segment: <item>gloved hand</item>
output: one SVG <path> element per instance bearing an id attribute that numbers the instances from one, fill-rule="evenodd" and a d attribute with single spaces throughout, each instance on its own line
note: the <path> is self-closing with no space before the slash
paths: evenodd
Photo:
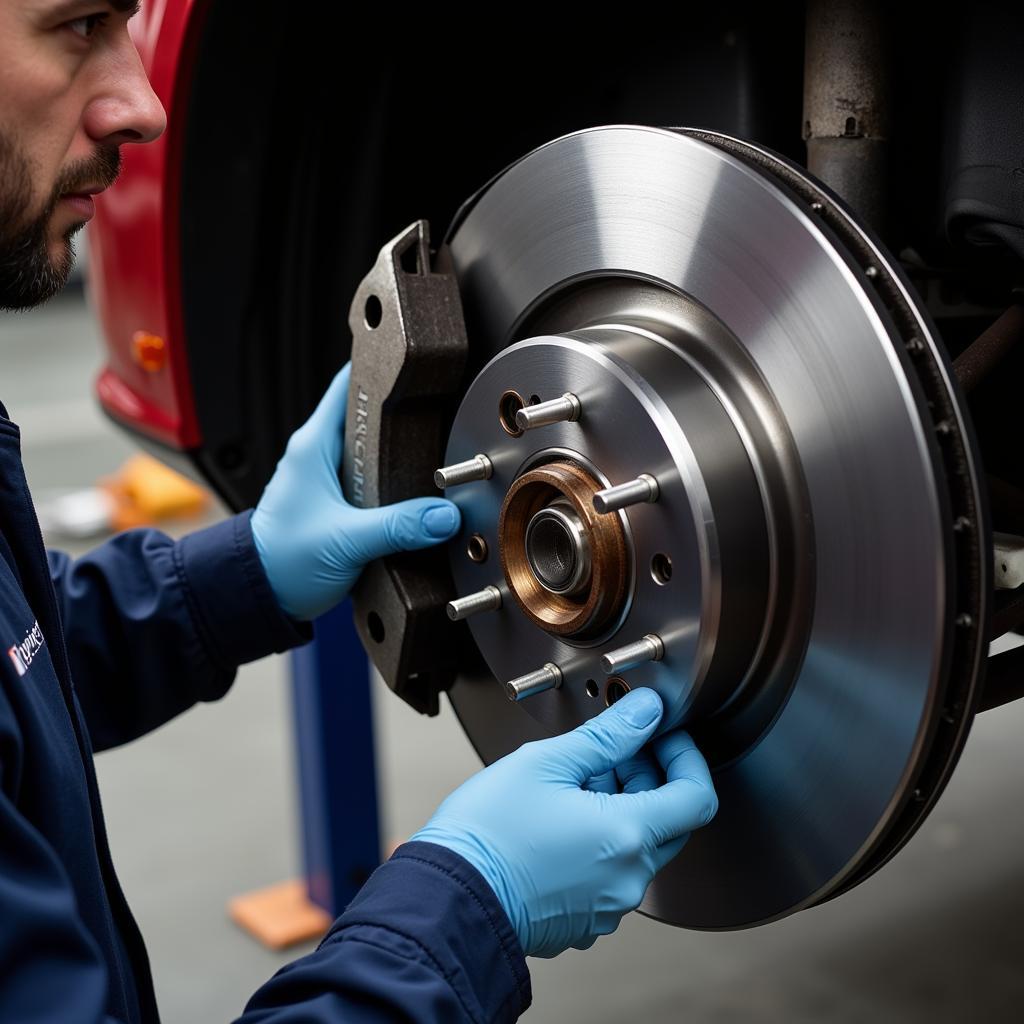
<path id="1" fill-rule="evenodd" d="M 388 554 L 427 547 L 448 539 L 459 529 L 460 513 L 453 503 L 437 497 L 408 500 L 386 507 L 363 509 L 349 505 L 343 495 L 339 479 L 350 372 L 350 363 L 338 373 L 309 420 L 291 436 L 287 448 L 252 515 L 251 526 L 259 557 L 280 607 L 295 620 L 311 620 L 345 598 L 365 564 Z"/>
<path id="2" fill-rule="evenodd" d="M 527 954 L 551 958 L 569 947 L 588 948 L 599 936 L 614 931 L 623 915 L 639 905 L 654 874 L 680 852 L 690 832 L 711 820 L 717 809 L 717 799 L 705 761 L 686 732 L 676 731 L 655 739 L 653 750 L 668 782 L 658 787 L 653 760 L 641 747 L 652 737 L 663 713 L 658 694 L 647 688 L 630 692 L 609 709 L 573 731 L 551 739 L 529 743 L 475 775 L 449 796 L 413 840 L 435 843 L 462 855 L 492 886 Z M 625 792 L 609 793 L 590 780 L 607 780 L 618 767 Z"/>

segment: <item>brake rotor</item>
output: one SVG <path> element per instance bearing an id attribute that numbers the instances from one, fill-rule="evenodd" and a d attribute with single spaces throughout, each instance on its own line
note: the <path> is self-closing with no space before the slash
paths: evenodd
<path id="1" fill-rule="evenodd" d="M 446 254 L 459 281 L 476 372 L 452 426 L 447 463 L 488 455 L 490 476 L 448 491 L 463 511 L 464 535 L 452 548 L 452 570 L 460 595 L 498 587 L 502 607 L 469 620 L 483 664 L 464 672 L 449 693 L 457 715 L 482 759 L 490 763 L 527 740 L 565 730 L 591 717 L 629 686 L 652 686 L 663 697 L 667 723 L 690 728 L 712 764 L 721 810 L 654 881 L 640 910 L 674 925 L 721 930 L 765 922 L 830 898 L 869 875 L 907 840 L 936 800 L 962 748 L 973 713 L 985 644 L 987 527 L 970 431 L 943 351 L 892 259 L 854 221 L 832 194 L 771 153 L 709 133 L 612 126 L 550 142 L 510 167 L 467 204 L 449 233 Z M 656 498 L 599 515 L 593 494 L 641 476 L 656 481 Z M 515 411 L 567 395 L 577 402 L 576 414 L 523 431 Z M 504 685 L 539 668 L 550 688 L 510 704 Z M 609 675 L 601 659 L 639 641 L 649 653 Z"/>

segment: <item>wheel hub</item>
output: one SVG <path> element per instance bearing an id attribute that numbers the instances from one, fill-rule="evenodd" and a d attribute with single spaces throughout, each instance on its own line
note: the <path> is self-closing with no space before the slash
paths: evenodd
<path id="1" fill-rule="evenodd" d="M 631 671 L 630 684 L 654 686 L 663 698 L 669 725 L 716 713 L 753 678 L 770 674 L 772 621 L 781 547 L 788 549 L 785 579 L 796 579 L 802 571 L 791 555 L 800 545 L 781 545 L 770 534 L 765 503 L 772 500 L 765 462 L 744 425 L 685 356 L 686 335 L 673 323 L 634 318 L 646 295 L 631 287 L 610 288 L 607 281 L 600 290 L 602 298 L 634 303 L 611 322 L 601 307 L 593 309 L 601 322 L 567 334 L 531 338 L 505 349 L 473 381 L 453 426 L 448 454 L 453 460 L 482 446 L 494 468 L 490 479 L 452 493 L 462 508 L 466 529 L 497 551 L 510 600 L 500 616 L 475 616 L 469 625 L 493 675 L 504 682 L 528 672 L 540 661 L 558 664 L 563 678 L 559 691 L 531 698 L 527 711 L 555 728 L 591 716 L 596 707 L 588 681 L 604 679 L 600 658 L 610 649 L 652 634 L 664 644 L 659 659 Z M 507 395 L 524 393 L 542 402 L 570 392 L 580 404 L 579 418 L 514 433 L 507 429 Z M 595 509 L 595 495 L 639 473 L 656 482 L 658 498 L 604 514 Z M 453 564 L 460 592 L 494 579 L 494 566 L 459 557 Z M 692 304 L 678 298 L 667 306 L 683 315 L 696 335 L 709 326 Z M 576 314 L 588 304 L 585 295 L 572 297 Z"/>
<path id="2" fill-rule="evenodd" d="M 599 516 L 593 508 L 593 497 L 602 486 L 585 468 L 567 459 L 555 456 L 516 478 L 504 498 L 497 525 L 498 544 L 505 581 L 525 615 L 535 625 L 558 637 L 580 639 L 599 634 L 620 614 L 626 596 L 631 565 L 623 523 L 619 519 Z"/>

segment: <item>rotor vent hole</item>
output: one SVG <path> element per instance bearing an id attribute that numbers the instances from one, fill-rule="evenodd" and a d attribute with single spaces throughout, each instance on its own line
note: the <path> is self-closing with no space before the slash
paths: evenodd
<path id="1" fill-rule="evenodd" d="M 381 301 L 376 295 L 370 295 L 366 301 L 364 309 L 364 318 L 366 325 L 370 330 L 375 329 L 381 324 L 383 316 L 383 309 Z"/>
<path id="2" fill-rule="evenodd" d="M 600 692 L 599 684 L 593 679 L 587 679 L 585 685 L 585 691 L 588 697 L 593 698 L 597 698 Z"/>
<path id="3" fill-rule="evenodd" d="M 613 677 L 608 680 L 605 690 L 605 702 L 606 706 L 610 707 L 628 693 L 631 689 L 628 683 L 620 677 Z"/>
<path id="4" fill-rule="evenodd" d="M 540 397 L 535 394 L 530 396 L 529 404 L 532 406 L 540 404 Z"/>
<path id="5" fill-rule="evenodd" d="M 367 618 L 367 625 L 371 638 L 378 644 L 383 643 L 386 635 L 385 627 L 382 619 L 378 613 L 374 612 L 370 612 Z"/>
<path id="6" fill-rule="evenodd" d="M 671 559 L 667 554 L 659 553 L 654 556 L 651 565 L 651 573 L 652 577 L 657 584 L 661 586 L 667 585 L 671 580 L 673 571 Z"/>
<path id="7" fill-rule="evenodd" d="M 488 556 L 488 546 L 484 537 L 478 533 L 472 535 L 469 539 L 467 546 L 467 554 L 471 561 L 477 563 L 481 563 L 485 562 Z"/>

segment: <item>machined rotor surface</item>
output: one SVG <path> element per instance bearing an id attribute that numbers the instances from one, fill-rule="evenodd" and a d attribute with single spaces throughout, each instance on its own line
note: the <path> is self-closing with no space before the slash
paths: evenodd
<path id="1" fill-rule="evenodd" d="M 985 526 L 965 423 L 954 414 L 955 460 L 936 437 L 936 404 L 956 404 L 945 359 L 884 254 L 851 224 L 819 215 L 835 199 L 766 153 L 742 156 L 677 131 L 615 126 L 583 132 L 550 143 L 508 168 L 463 211 L 449 238 L 449 255 L 460 285 L 474 359 L 493 360 L 474 381 L 453 428 L 447 461 L 455 464 L 484 451 L 494 463 L 494 476 L 451 491 L 469 525 L 494 548 L 500 505 L 517 476 L 554 455 L 576 461 L 608 485 L 651 471 L 666 491 L 663 504 L 620 512 L 630 545 L 633 587 L 621 614 L 605 634 L 566 646 L 508 606 L 470 623 L 488 670 L 469 667 L 449 694 L 460 720 L 484 760 L 491 761 L 528 739 L 573 726 L 604 706 L 587 695 L 590 658 L 666 626 L 666 657 L 624 677 L 634 685 L 655 685 L 676 721 L 685 721 L 711 755 L 721 810 L 653 883 L 641 910 L 662 920 L 696 928 L 744 927 L 786 915 L 840 892 L 899 846 L 944 783 L 969 725 L 983 636 L 986 561 L 975 558 Z M 585 384 L 595 370 L 579 422 L 554 424 L 514 437 L 498 425 L 498 402 L 507 387 L 546 400 Z M 508 676 L 558 659 L 568 649 L 583 667 L 553 689 L 510 705 L 501 687 Z M 471 561 L 464 541 L 451 549 L 459 593 L 503 583 L 497 561 Z M 742 516 L 765 537 L 764 587 L 728 600 L 746 563 L 756 580 L 761 547 L 742 548 Z M 650 581 L 651 558 L 673 543 L 682 553 L 668 582 Z M 688 394 L 706 406 L 661 401 L 667 378 L 687 382 Z M 713 705 L 695 699 L 716 658 L 720 667 Z M 910 321 L 925 356 L 923 370 L 904 349 Z M 892 310 L 880 299 L 879 277 L 908 309 Z M 664 406 L 626 419 L 625 411 L 646 401 Z M 636 361 L 622 354 L 639 337 Z M 714 440 L 734 438 L 719 455 Z"/>

